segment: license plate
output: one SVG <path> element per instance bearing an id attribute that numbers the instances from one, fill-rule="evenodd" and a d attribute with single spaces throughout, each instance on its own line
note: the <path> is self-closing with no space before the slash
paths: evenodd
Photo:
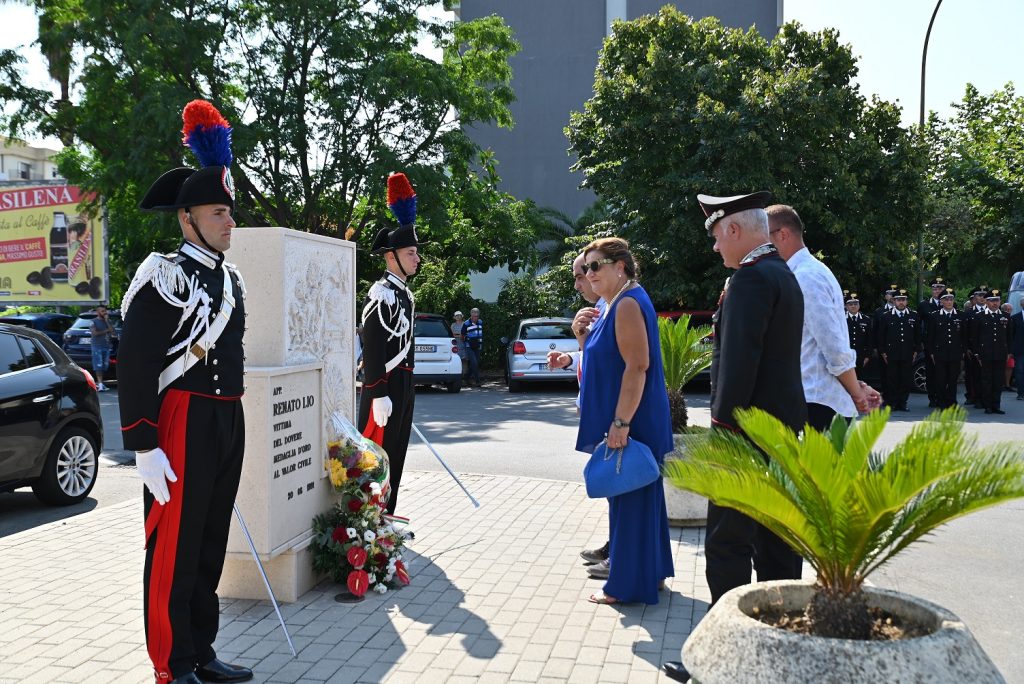
<path id="1" fill-rule="evenodd" d="M 420 353 L 420 352 L 425 353 L 432 353 L 436 352 L 436 345 L 415 345 L 415 352 Z"/>
<path id="2" fill-rule="evenodd" d="M 91 338 L 89 337 L 84 337 L 79 340 L 79 344 L 86 345 L 86 346 L 91 345 Z"/>

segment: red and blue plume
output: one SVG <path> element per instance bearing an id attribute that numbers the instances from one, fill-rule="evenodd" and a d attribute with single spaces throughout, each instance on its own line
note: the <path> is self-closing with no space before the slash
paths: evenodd
<path id="1" fill-rule="evenodd" d="M 387 183 L 387 204 L 400 225 L 408 225 L 415 223 L 417 200 L 416 195 L 408 179 L 404 173 L 394 173 L 389 176 Z"/>
<path id="2" fill-rule="evenodd" d="M 232 130 L 228 122 L 214 106 L 206 101 L 197 99 L 188 103 L 183 112 L 183 143 L 192 150 L 202 167 L 219 166 L 230 166 L 233 160 L 231 145 Z"/>

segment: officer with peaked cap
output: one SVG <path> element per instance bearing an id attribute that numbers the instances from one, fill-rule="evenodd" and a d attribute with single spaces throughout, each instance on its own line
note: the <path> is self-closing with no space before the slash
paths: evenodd
<path id="1" fill-rule="evenodd" d="M 245 437 L 242 405 L 243 383 L 244 284 L 237 269 L 225 261 L 224 253 L 230 246 L 235 202 L 231 173 L 230 125 L 211 104 L 196 99 L 183 111 L 185 143 L 194 151 L 203 168 L 175 168 L 154 181 L 139 205 L 143 210 L 175 212 L 184 239 L 179 248 L 168 254 L 151 254 L 138 269 L 122 301 L 123 328 L 119 350 L 119 400 L 124 448 L 135 451 L 138 472 L 146 487 L 144 494 L 146 553 L 144 572 L 144 608 L 147 645 L 157 682 L 237 682 L 252 679 L 252 670 L 219 661 L 213 648 L 218 629 L 219 603 L 216 591 L 223 566 L 231 515 L 241 473 Z"/>
<path id="2" fill-rule="evenodd" d="M 872 317 L 876 325 L 880 316 L 893 310 L 894 306 L 892 300 L 894 296 L 900 289 L 896 283 L 892 283 L 883 293 L 884 300 L 883 305 L 879 307 L 872 313 Z"/>
<path id="3" fill-rule="evenodd" d="M 894 309 L 880 317 L 876 337 L 876 348 L 885 365 L 885 380 L 883 393 L 885 401 L 893 411 L 908 411 L 907 404 L 913 381 L 913 364 L 916 353 L 920 347 L 921 327 L 918 315 L 907 307 L 908 296 L 906 289 L 900 289 L 893 297 Z"/>
<path id="4" fill-rule="evenodd" d="M 940 298 L 946 287 L 942 277 L 935 277 L 931 283 L 931 296 L 922 300 L 916 308 L 923 327 L 922 335 L 926 332 L 925 328 L 932 312 L 937 311 L 941 308 Z M 934 365 L 929 354 L 926 356 L 925 366 L 926 370 L 926 381 L 930 407 L 937 407 L 942 405 L 934 377 Z"/>
<path id="5" fill-rule="evenodd" d="M 940 309 L 926 316 L 924 341 L 927 358 L 933 365 L 933 377 L 938 407 L 946 408 L 957 404 L 957 386 L 966 347 L 964 317 L 956 308 L 954 290 L 946 288 L 939 293 Z"/>
<path id="6" fill-rule="evenodd" d="M 873 350 L 873 322 L 871 318 L 860 312 L 860 303 L 857 293 L 852 293 L 844 290 L 844 295 L 846 311 L 846 318 L 851 349 L 855 350 L 857 357 L 857 363 L 856 367 L 858 379 L 862 380 L 867 365 L 870 360 Z"/>
<path id="7" fill-rule="evenodd" d="M 981 367 L 974 355 L 973 345 L 974 329 L 978 315 L 983 314 L 985 310 L 985 296 L 988 291 L 988 285 L 981 285 L 974 289 L 964 307 L 964 318 L 966 345 L 965 380 L 965 405 L 973 405 L 984 409 L 984 405 L 981 399 Z"/>
<path id="8" fill-rule="evenodd" d="M 377 233 L 371 247 L 372 253 L 383 256 L 386 270 L 383 276 L 371 286 L 362 313 L 364 381 L 361 393 L 358 423 L 363 428 L 363 434 L 382 446 L 388 456 L 390 468 L 390 493 L 387 504 L 387 513 L 394 513 L 411 431 L 415 397 L 413 373 L 414 363 L 413 326 L 414 316 L 414 298 L 406 280 L 416 273 L 421 260 L 418 251 L 420 243 L 416 231 L 416 194 L 404 173 L 390 175 L 387 184 L 388 206 L 400 225 L 396 228 L 382 228 Z"/>
<path id="9" fill-rule="evenodd" d="M 795 276 L 770 240 L 766 208 L 773 195 L 766 191 L 720 198 L 702 194 L 696 197 L 705 215 L 705 228 L 725 266 L 735 271 L 726 284 L 713 320 L 714 342 L 711 370 L 711 416 L 713 428 L 740 432 L 734 414 L 737 409 L 757 407 L 767 411 L 796 432 L 802 429 L 808 418 L 801 376 L 801 344 L 804 308 L 803 295 Z M 750 582 L 755 557 L 758 581 L 801 578 L 802 559 L 789 545 L 751 518 L 735 510 L 709 501 L 705 547 L 707 579 L 713 605 L 727 591 Z M 688 681 L 689 675 L 680 661 L 664 662 L 665 675 L 677 681 Z"/>
<path id="10" fill-rule="evenodd" d="M 1004 414 L 1000 407 L 1006 364 L 1012 342 L 1012 329 L 1010 325 L 1010 317 L 1000 309 L 1001 295 L 1000 289 L 988 290 L 985 296 L 986 306 L 983 312 L 975 315 L 972 331 L 972 349 L 976 362 L 980 369 L 980 386 L 979 399 L 987 414 Z"/>

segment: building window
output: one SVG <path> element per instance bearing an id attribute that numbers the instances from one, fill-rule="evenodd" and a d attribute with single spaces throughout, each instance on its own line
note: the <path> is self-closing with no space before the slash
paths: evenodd
<path id="1" fill-rule="evenodd" d="M 58 171 L 56 167 L 51 168 L 51 178 L 55 179 L 58 178 Z"/>
<path id="2" fill-rule="evenodd" d="M 18 169 L 17 178 L 23 180 L 30 180 L 31 172 L 31 164 L 24 162 L 18 162 Z"/>

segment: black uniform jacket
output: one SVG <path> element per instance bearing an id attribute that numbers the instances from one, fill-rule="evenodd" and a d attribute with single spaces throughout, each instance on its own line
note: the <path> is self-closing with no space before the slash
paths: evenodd
<path id="1" fill-rule="evenodd" d="M 862 313 L 855 315 L 848 315 L 846 317 L 850 342 L 850 347 L 856 351 L 858 358 L 863 358 L 871 355 L 873 347 L 873 320 L 868 316 Z"/>
<path id="2" fill-rule="evenodd" d="M 954 309 L 947 315 L 941 309 L 928 315 L 925 326 L 925 347 L 928 354 L 932 355 L 936 361 L 957 361 L 961 360 L 966 349 L 966 321 L 962 314 Z"/>
<path id="3" fill-rule="evenodd" d="M 140 266 L 122 303 L 123 327 L 118 355 L 119 399 L 124 449 L 147 450 L 157 447 L 157 426 L 163 397 L 167 389 L 177 389 L 223 399 L 240 397 L 243 393 L 244 358 L 243 337 L 245 328 L 244 283 L 234 265 L 226 265 L 234 306 L 223 331 L 210 349 L 199 358 L 200 350 L 195 344 L 206 328 L 206 323 L 214 324 L 221 311 L 225 276 L 224 257 L 185 242 L 179 250 L 165 255 L 153 254 Z M 187 372 L 159 392 L 159 377 L 162 371 L 183 354 L 193 354 L 199 359 Z M 181 349 L 167 353 L 181 344 Z"/>
<path id="4" fill-rule="evenodd" d="M 920 319 L 917 314 L 908 308 L 900 316 L 894 311 L 879 317 L 876 332 L 876 347 L 879 354 L 886 354 L 889 361 L 913 361 L 916 352 L 921 348 L 921 328 Z"/>
<path id="5" fill-rule="evenodd" d="M 772 252 L 740 267 L 730 280 L 715 319 L 714 328 L 715 333 L 711 370 L 711 412 L 713 424 L 735 430 L 737 426 L 733 413 L 738 408 L 758 407 L 775 416 L 792 429 L 801 430 L 806 422 L 807 413 L 801 378 L 800 355 L 804 307 L 803 296 L 796 278 L 781 257 Z"/>
<path id="6" fill-rule="evenodd" d="M 1012 329 L 1010 325 L 1010 316 L 1001 311 L 997 311 L 993 313 L 979 313 L 974 316 L 972 330 L 972 350 L 979 359 L 986 361 L 1006 361 L 1012 342 Z"/>
<path id="7" fill-rule="evenodd" d="M 387 368 L 388 364 L 410 369 L 414 368 L 413 319 L 413 301 L 405 284 L 393 274 L 388 273 L 371 287 L 362 315 L 362 331 L 364 378 L 362 395 L 371 398 L 388 396 L 388 378 L 393 370 Z M 402 358 L 394 365 L 394 360 L 401 354 Z"/>

